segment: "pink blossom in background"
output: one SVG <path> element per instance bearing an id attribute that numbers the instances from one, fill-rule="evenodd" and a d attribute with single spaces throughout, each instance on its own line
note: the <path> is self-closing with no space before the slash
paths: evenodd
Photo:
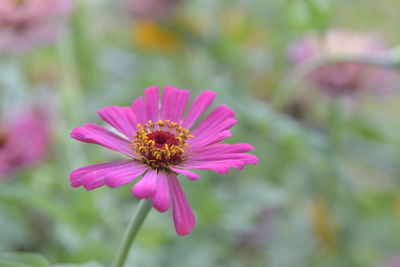
<path id="1" fill-rule="evenodd" d="M 299 40 L 290 46 L 289 51 L 289 58 L 295 65 L 300 64 L 307 63 L 308 61 L 326 57 L 330 58 L 348 56 L 388 55 L 389 50 L 382 40 L 375 35 L 371 34 L 361 34 L 338 30 L 330 30 L 322 37 L 310 34 Z M 352 62 L 347 62 L 328 65 L 323 67 L 316 71 L 309 77 L 312 82 L 325 89 L 331 94 L 335 95 L 342 94 L 353 94 L 360 91 L 373 90 L 391 89 L 396 79 L 396 74 L 391 70 L 370 65 Z"/>
<path id="2" fill-rule="evenodd" d="M 39 163 L 43 158 L 48 150 L 49 142 L 49 133 L 47 119 L 43 112 L 40 110 L 33 110 L 24 112 L 12 117 L 7 123 L 0 123 L 0 178 L 6 179 L 10 178 L 18 171 L 25 168 Z"/>
<path id="3" fill-rule="evenodd" d="M 129 14 L 138 19 L 162 20 L 167 19 L 175 12 L 178 7 L 182 2 L 182 0 L 148 0 L 144 1 L 140 0 L 127 0 L 125 6 L 126 9 Z"/>
<path id="4" fill-rule="evenodd" d="M 73 0 L 0 0 L 0 52 L 18 52 L 25 51 L 39 44 L 51 42 L 55 39 L 62 23 L 68 18 L 72 10 Z"/>
<path id="5" fill-rule="evenodd" d="M 101 186 L 117 187 L 125 185 L 144 175 L 132 188 L 132 193 L 137 199 L 150 198 L 154 208 L 161 212 L 167 211 L 172 203 L 174 221 L 176 230 L 179 235 L 185 235 L 190 233 L 195 224 L 195 218 L 191 208 L 183 192 L 177 175 L 181 174 L 193 181 L 201 177 L 191 169 L 210 170 L 223 174 L 227 173 L 231 168 L 241 169 L 247 164 L 258 164 L 258 159 L 253 155 L 244 153 L 254 149 L 250 144 L 225 144 L 220 142 L 231 136 L 230 128 L 238 122 L 233 118 L 235 114 L 229 107 L 222 105 L 217 107 L 206 116 L 196 127 L 195 124 L 214 100 L 216 93 L 209 91 L 203 91 L 194 101 L 184 116 L 190 95 L 189 91 L 166 86 L 161 101 L 159 97 L 159 88 L 155 86 L 145 90 L 145 98 L 140 97 L 134 101 L 130 107 L 109 106 L 98 111 L 99 116 L 121 134 L 116 134 L 99 125 L 89 124 L 76 128 L 72 131 L 71 136 L 80 141 L 97 144 L 126 155 L 129 159 L 114 162 L 97 164 L 80 168 L 72 172 L 70 178 L 72 187 L 84 186 L 88 191 Z"/>
<path id="6" fill-rule="evenodd" d="M 396 254 L 387 258 L 383 263 L 383 264 L 377 266 L 382 267 L 400 267 L 400 254 Z"/>

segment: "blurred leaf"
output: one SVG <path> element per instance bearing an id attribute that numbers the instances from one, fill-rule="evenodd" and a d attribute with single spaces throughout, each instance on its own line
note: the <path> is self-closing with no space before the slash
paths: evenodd
<path id="1" fill-rule="evenodd" d="M 78 264 L 56 264 L 52 266 L 54 267 L 103 267 L 105 266 L 95 262 L 88 262 L 90 263 Z"/>
<path id="2" fill-rule="evenodd" d="M 49 267 L 51 266 L 48 261 L 38 254 L 28 253 L 6 252 L 4 253 L 0 253 L 0 267 Z"/>
<path id="3" fill-rule="evenodd" d="M 291 20 L 295 26 L 301 29 L 306 30 L 313 30 L 315 29 L 322 32 L 328 27 L 331 19 L 330 16 L 332 12 L 329 1 L 323 0 L 302 0 L 298 1 L 295 1 L 292 3 L 290 15 L 291 16 Z"/>

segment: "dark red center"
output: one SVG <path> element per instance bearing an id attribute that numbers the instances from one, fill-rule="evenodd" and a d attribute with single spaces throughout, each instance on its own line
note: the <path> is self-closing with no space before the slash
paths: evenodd
<path id="1" fill-rule="evenodd" d="M 148 139 L 151 140 L 155 141 L 155 143 L 156 147 L 161 148 L 166 144 L 169 146 L 176 145 L 180 144 L 179 143 L 179 141 L 175 136 L 175 135 L 169 132 L 161 131 L 156 131 L 147 135 Z"/>

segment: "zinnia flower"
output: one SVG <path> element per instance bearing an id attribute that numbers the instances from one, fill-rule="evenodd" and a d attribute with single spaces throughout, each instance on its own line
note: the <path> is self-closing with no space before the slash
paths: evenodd
<path id="1" fill-rule="evenodd" d="M 11 178 L 14 173 L 21 169 L 37 164 L 45 155 L 47 151 L 49 143 L 49 137 L 48 124 L 43 112 L 36 110 L 32 110 L 32 111 L 20 113 L 19 115 L 14 117 L 7 123 L 0 124 L 0 178 Z"/>
<path id="2" fill-rule="evenodd" d="M 127 160 L 98 164 L 80 168 L 72 172 L 70 179 L 73 187 L 84 186 L 88 191 L 104 185 L 111 187 L 116 187 L 128 184 L 139 176 L 144 175 L 142 179 L 133 186 L 131 190 L 133 195 L 138 199 L 151 198 L 153 207 L 161 212 L 167 211 L 172 203 L 174 223 L 178 235 L 185 235 L 190 233 L 195 224 L 195 218 L 191 208 L 182 190 L 177 174 L 182 174 L 191 180 L 196 180 L 201 177 L 191 169 L 210 170 L 224 174 L 232 168 L 242 169 L 246 164 L 256 164 L 259 160 L 253 155 L 245 153 L 254 148 L 248 144 L 224 144 L 218 143 L 231 136 L 230 128 L 238 122 L 233 118 L 235 114 L 228 106 L 218 106 L 201 121 L 198 125 L 194 126 L 199 118 L 212 103 L 216 95 L 213 91 L 204 91 L 195 99 L 185 116 L 183 116 L 190 96 L 189 91 L 166 86 L 160 104 L 159 97 L 159 88 L 155 86 L 145 90 L 145 99 L 140 97 L 133 102 L 131 107 L 123 107 L 111 106 L 98 110 L 99 116 L 116 130 L 120 132 L 121 136 L 114 133 L 99 125 L 89 124 L 76 128 L 72 131 L 71 136 L 79 141 L 98 144 L 112 150 L 120 152 L 128 156 Z"/>
<path id="3" fill-rule="evenodd" d="M 382 40 L 371 34 L 361 34 L 338 30 L 330 30 L 322 37 L 310 34 L 291 45 L 289 49 L 289 58 L 295 64 L 302 64 L 317 59 L 353 56 L 378 56 L 388 54 L 389 50 Z M 323 88 L 332 95 L 349 94 L 353 94 L 362 91 L 388 88 L 393 85 L 394 81 L 395 75 L 392 71 L 385 69 L 365 64 L 348 61 L 348 62 L 332 64 L 322 67 L 316 71 L 309 77 L 312 82 Z"/>
<path id="4" fill-rule="evenodd" d="M 72 10 L 72 0 L 0 0 L 0 52 L 7 50 L 8 51 L 18 52 L 22 50 L 26 50 L 38 44 L 48 42 L 54 40 L 61 22 L 69 15 Z"/>

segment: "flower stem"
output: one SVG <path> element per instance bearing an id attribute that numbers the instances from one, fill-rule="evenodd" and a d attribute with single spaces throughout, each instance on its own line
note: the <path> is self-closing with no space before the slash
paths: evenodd
<path id="1" fill-rule="evenodd" d="M 137 209 L 128 226 L 126 230 L 120 247 L 118 251 L 114 262 L 113 267 L 123 267 L 125 262 L 128 255 L 129 250 L 140 228 L 149 212 L 151 208 L 151 199 L 142 199 L 139 204 Z"/>

